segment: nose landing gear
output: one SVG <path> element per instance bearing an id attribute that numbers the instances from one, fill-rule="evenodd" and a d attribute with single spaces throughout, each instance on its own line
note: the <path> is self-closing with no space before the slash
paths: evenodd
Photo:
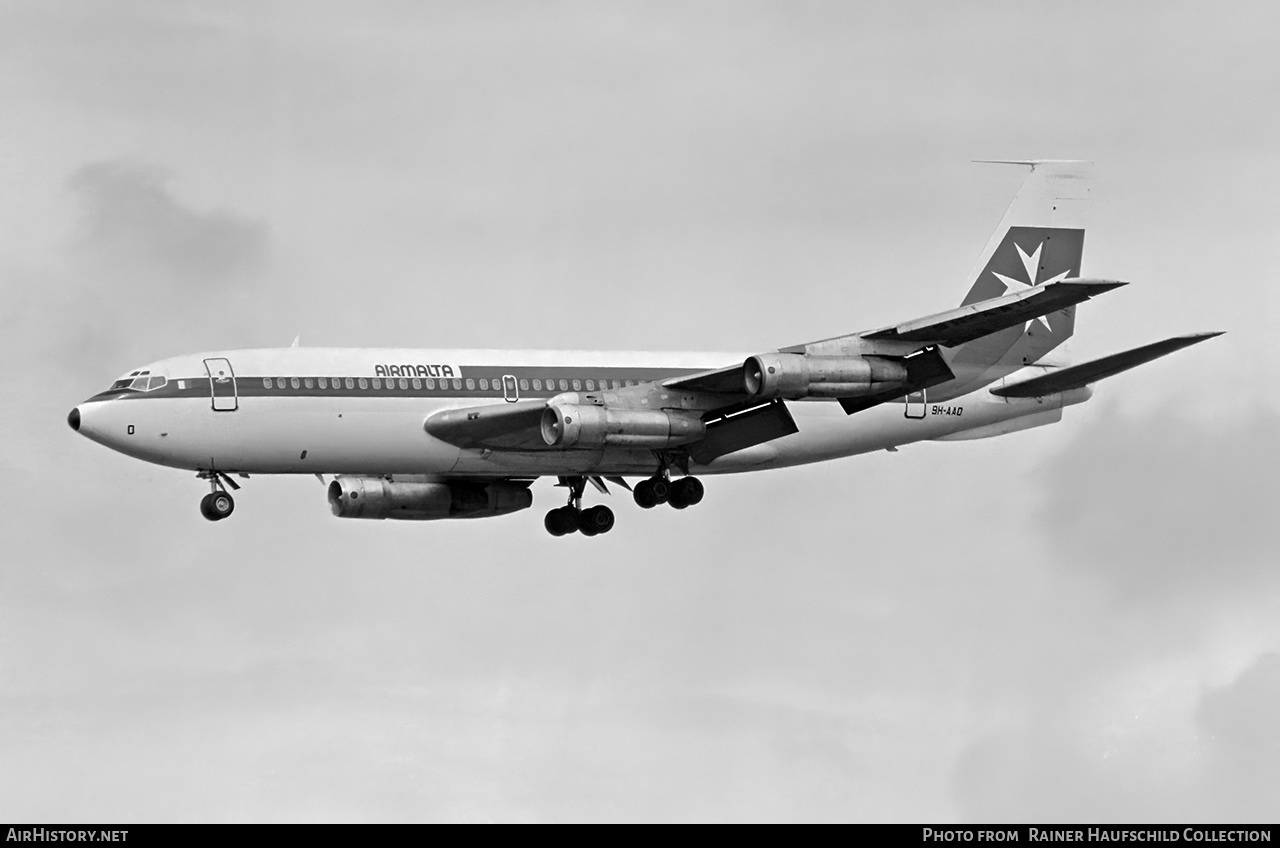
<path id="1" fill-rule="evenodd" d="M 217 521 L 229 516 L 234 511 L 234 499 L 225 492 L 210 493 L 204 496 L 200 503 L 201 514 L 210 521 Z"/>
<path id="2" fill-rule="evenodd" d="M 239 490 L 240 486 L 224 473 L 215 471 L 200 471 L 197 476 L 210 482 L 212 491 L 203 497 L 200 503 L 200 511 L 203 516 L 210 521 L 219 521 L 231 515 L 235 507 L 234 499 L 223 485 L 223 481 L 233 489 Z"/>

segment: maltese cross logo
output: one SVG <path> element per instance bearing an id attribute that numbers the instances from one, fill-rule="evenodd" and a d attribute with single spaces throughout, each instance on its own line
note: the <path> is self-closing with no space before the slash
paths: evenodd
<path id="1" fill-rule="evenodd" d="M 1067 277 L 1071 270 L 1064 271 L 1048 279 L 1041 281 L 1037 281 L 1037 276 L 1040 269 L 1039 264 L 1044 242 L 1040 242 L 1030 255 L 1015 243 L 1014 245 L 1020 257 L 1027 276 L 1027 283 L 997 272 L 992 272 L 1006 287 L 1004 294 L 1008 294 L 1028 290 L 1033 287 L 1059 281 Z M 1040 322 L 1048 333 L 1053 333 L 1046 316 L 1041 316 L 1025 323 L 1024 332 L 1028 331 L 1033 323 Z"/>

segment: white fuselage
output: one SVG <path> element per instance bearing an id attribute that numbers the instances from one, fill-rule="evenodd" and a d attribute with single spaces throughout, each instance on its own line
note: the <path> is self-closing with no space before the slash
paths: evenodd
<path id="1" fill-rule="evenodd" d="M 147 391 L 117 390 L 98 394 L 77 406 L 79 432 L 132 457 L 176 468 L 247 473 L 302 473 L 500 478 L 552 475 L 651 475 L 659 467 L 654 451 L 625 448 L 514 451 L 458 448 L 425 432 L 424 419 L 440 410 L 554 397 L 565 391 L 594 391 L 662 380 L 743 361 L 749 353 L 659 353 L 286 348 L 218 352 L 169 358 L 141 369 L 167 379 L 163 386 Z M 983 389 L 934 405 L 918 399 L 891 402 L 848 416 L 835 400 L 807 399 L 788 403 L 799 432 L 691 467 L 690 473 L 729 473 L 797 465 L 890 448 L 919 440 L 979 438 L 1059 420 L 1061 407 L 1088 399 L 1088 389 L 1031 399 L 1004 399 Z M 679 393 L 672 391 L 671 405 L 679 407 Z"/>

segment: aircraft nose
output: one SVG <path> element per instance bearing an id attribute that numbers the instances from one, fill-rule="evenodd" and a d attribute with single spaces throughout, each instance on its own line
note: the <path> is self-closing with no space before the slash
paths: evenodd
<path id="1" fill-rule="evenodd" d="M 71 428 L 76 431 L 79 431 L 81 422 L 80 410 L 76 407 L 68 414 L 68 423 Z"/>

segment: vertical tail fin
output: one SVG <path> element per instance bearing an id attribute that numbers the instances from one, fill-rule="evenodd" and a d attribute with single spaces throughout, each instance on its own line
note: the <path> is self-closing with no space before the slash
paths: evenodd
<path id="1" fill-rule="evenodd" d="M 1090 170 L 1088 162 L 1047 160 L 1017 161 L 993 160 L 999 163 L 1028 166 L 1032 169 L 969 276 L 971 284 L 962 306 L 1057 280 L 1080 276 L 1085 229 L 1089 215 L 1090 197 Z M 954 387 L 961 394 L 1042 359 L 1074 334 L 1075 306 L 957 347 L 950 364 L 961 384 Z"/>
<path id="2" fill-rule="evenodd" d="M 1079 277 L 1084 235 L 1088 217 L 1090 196 L 1089 162 L 1040 160 L 1024 161 L 984 160 L 998 163 L 1030 166 L 1031 171 L 985 248 L 969 278 L 973 283 L 961 305 L 1005 294 L 1012 287 L 1041 284 L 1056 276 Z"/>

